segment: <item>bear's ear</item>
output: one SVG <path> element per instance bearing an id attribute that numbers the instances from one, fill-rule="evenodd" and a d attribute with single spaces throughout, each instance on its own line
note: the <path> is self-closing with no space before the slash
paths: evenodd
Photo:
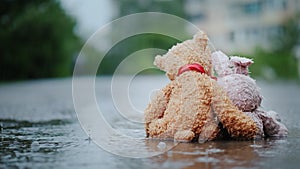
<path id="1" fill-rule="evenodd" d="M 165 63 L 164 58 L 164 57 L 160 55 L 157 55 L 154 60 L 154 65 L 158 67 L 160 69 L 165 71 L 165 66 L 163 65 L 165 65 L 164 61 Z"/>

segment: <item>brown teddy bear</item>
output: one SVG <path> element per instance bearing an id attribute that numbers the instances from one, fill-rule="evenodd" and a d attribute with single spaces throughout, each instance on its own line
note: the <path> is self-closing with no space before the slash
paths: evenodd
<path id="1" fill-rule="evenodd" d="M 252 139 L 259 135 L 259 128 L 252 118 L 246 115 L 241 111 L 232 103 L 227 94 L 217 83 L 211 76 L 212 69 L 211 54 L 208 44 L 208 38 L 206 34 L 200 31 L 191 40 L 187 40 L 174 46 L 163 56 L 156 56 L 154 63 L 157 67 L 166 72 L 167 75 L 171 81 L 162 89 L 157 92 L 152 98 L 150 103 L 145 110 L 144 114 L 145 122 L 145 128 L 147 137 L 165 139 L 173 139 L 176 141 L 208 140 L 212 140 L 223 136 L 221 130 L 225 130 L 230 137 L 235 138 Z"/>

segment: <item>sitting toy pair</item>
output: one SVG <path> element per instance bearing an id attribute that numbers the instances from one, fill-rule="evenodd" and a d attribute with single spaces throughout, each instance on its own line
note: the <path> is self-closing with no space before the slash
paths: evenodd
<path id="1" fill-rule="evenodd" d="M 281 123 L 277 113 L 271 111 L 265 112 L 259 109 L 262 99 L 258 88 L 254 80 L 248 76 L 248 66 L 253 63 L 250 59 L 235 57 L 228 58 L 226 55 L 219 51 L 211 54 L 208 44 L 208 39 L 205 33 L 199 31 L 191 40 L 187 40 L 174 46 L 163 56 L 156 56 L 154 63 L 157 67 L 165 72 L 171 81 L 162 89 L 156 92 L 144 113 L 145 121 L 145 128 L 147 137 L 165 139 L 173 139 L 176 141 L 202 141 L 226 138 L 241 139 L 252 139 L 261 138 L 267 136 L 287 136 L 287 128 Z M 217 75 L 217 78 L 212 76 L 213 69 Z"/>

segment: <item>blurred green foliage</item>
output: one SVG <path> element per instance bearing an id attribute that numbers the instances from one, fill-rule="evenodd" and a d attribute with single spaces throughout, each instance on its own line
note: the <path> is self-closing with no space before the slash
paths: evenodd
<path id="1" fill-rule="evenodd" d="M 150 34 L 142 34 L 133 36 L 123 40 L 117 44 L 113 46 L 113 48 L 106 54 L 99 67 L 98 72 L 100 74 L 113 74 L 117 67 L 123 59 L 124 59 L 131 54 L 142 49 L 153 48 L 165 49 L 166 50 L 170 48 L 175 44 L 179 42 L 179 41 L 173 38 L 164 35 L 152 34 L 148 33 Z M 150 65 L 144 62 L 149 61 L 150 61 L 151 66 L 155 56 L 154 54 L 150 56 L 147 57 L 151 57 L 151 59 L 143 60 L 135 60 L 133 64 Z M 147 71 L 147 73 L 155 73 L 158 71 Z M 146 57 L 140 56 L 141 57 L 145 58 Z"/>
<path id="2" fill-rule="evenodd" d="M 297 71 L 298 66 L 297 59 L 295 55 L 295 47 L 300 44 L 300 31 L 299 22 L 300 18 L 298 14 L 292 18 L 288 19 L 282 26 L 282 32 L 274 36 L 270 37 L 271 47 L 270 49 L 266 49 L 258 48 L 254 54 L 254 59 L 255 63 L 251 66 L 250 65 L 250 70 L 253 76 L 260 77 L 271 80 L 278 79 L 276 78 L 283 79 L 294 79 L 298 78 L 298 69 Z"/>
<path id="3" fill-rule="evenodd" d="M 61 7 L 59 1 L 53 0 L 0 0 L 0 37 L 1 41 L 0 50 L 0 80 L 17 80 L 50 77 L 59 77 L 71 75 L 72 71 L 72 62 L 73 58 L 78 51 L 81 43 L 79 38 L 74 34 L 75 21 L 69 16 L 65 12 Z"/>
<path id="4" fill-rule="evenodd" d="M 150 48 L 157 48 L 167 50 L 179 41 L 175 39 L 164 35 L 156 34 L 142 34 L 133 36 L 125 39 L 120 42 L 113 47 L 106 55 L 102 61 L 100 67 L 99 65 L 98 74 L 113 74 L 116 68 L 122 60 L 132 53 L 143 49 Z M 184 0 L 170 1 L 146 0 L 137 1 L 135 0 L 114 0 L 114 2 L 118 8 L 117 11 L 119 12 L 115 18 L 119 18 L 126 15 L 143 12 L 161 12 L 171 14 L 185 19 L 185 14 L 183 6 Z M 110 34 L 111 38 L 118 37 L 118 33 L 119 29 L 125 29 L 129 30 L 133 28 L 130 26 L 142 26 L 140 25 L 135 25 L 127 24 L 121 27 L 113 28 L 112 29 Z M 153 55 L 151 59 L 144 60 L 142 59 L 136 59 L 134 64 L 149 65 L 149 61 L 151 66 L 155 55 Z M 177 26 L 176 29 L 181 30 L 185 30 L 183 25 Z M 145 71 L 145 73 L 155 73 L 160 71 L 151 70 L 153 71 Z M 143 18 L 139 23 L 147 22 L 147 18 Z M 159 25 L 159 29 L 166 29 L 163 25 Z M 187 32 L 182 32 L 183 36 Z M 172 24 L 171 22 L 167 24 Z M 157 26 L 156 24 L 152 26 Z"/>
<path id="5" fill-rule="evenodd" d="M 294 79 L 298 78 L 298 72 L 297 68 L 298 64 L 297 65 L 297 60 L 292 52 L 288 51 L 276 52 L 271 51 L 267 51 L 260 49 L 258 49 L 255 54 L 254 61 L 255 63 L 251 66 L 250 67 L 250 72 L 252 72 L 252 75 L 256 77 L 261 77 L 267 80 L 284 79 Z"/>

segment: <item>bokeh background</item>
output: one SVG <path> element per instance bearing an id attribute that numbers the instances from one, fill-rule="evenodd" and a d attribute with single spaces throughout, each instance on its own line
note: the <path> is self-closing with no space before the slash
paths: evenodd
<path id="1" fill-rule="evenodd" d="M 201 29 L 207 32 L 215 49 L 220 49 L 230 55 L 238 55 L 253 58 L 255 62 L 251 67 L 252 76 L 266 80 L 274 80 L 281 79 L 298 80 L 300 75 L 300 1 L 296 0 L 246 0 L 242 1 L 236 0 L 146 0 L 89 0 L 85 1 L 71 0 L 0 0 L 0 82 L 72 76 L 73 68 L 77 57 L 85 42 L 100 28 L 111 21 L 123 16 L 140 12 L 163 12 L 181 17 L 191 22 Z M 179 41 L 163 35 L 151 34 L 143 34 L 128 38 L 115 45 L 106 55 L 99 68 L 98 75 L 110 75 L 114 73 L 115 69 L 122 60 L 133 52 L 147 48 L 154 48 L 167 49 Z M 149 55 L 148 59 L 137 59 L 131 64 L 151 65 L 154 57 Z M 182 34 L 190 38 L 189 28 L 182 25 Z M 115 35 L 108 33 L 108 38 L 104 40 L 102 45 L 109 45 L 109 39 Z M 101 48 L 90 47 L 90 52 L 101 53 Z M 124 25 L 124 27 L 115 29 L 126 29 L 130 30 L 133 25 Z M 145 74 L 156 73 L 160 71 L 146 71 Z M 123 73 L 130 73 L 130 65 Z M 94 60 L 85 60 L 87 65 Z"/>

